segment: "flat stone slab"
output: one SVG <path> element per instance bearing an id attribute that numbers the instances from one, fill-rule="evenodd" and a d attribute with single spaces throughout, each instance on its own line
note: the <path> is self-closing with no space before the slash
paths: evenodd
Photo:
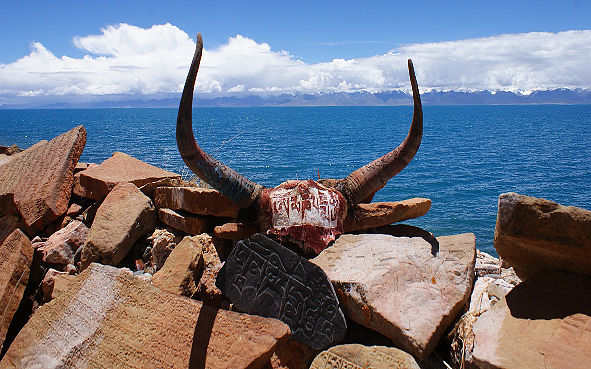
<path id="1" fill-rule="evenodd" d="M 395 345 L 412 354 L 420 360 L 425 360 L 430 354 L 446 329 L 469 299 L 473 280 L 476 254 L 474 234 L 467 234 L 426 239 L 374 234 L 341 235 L 334 244 L 311 261 L 324 270 L 334 285 L 344 313 L 353 321 L 379 332 L 391 339 Z"/>
<path id="2" fill-rule="evenodd" d="M 150 199 L 146 196 L 134 185 L 130 183 L 120 183 L 109 193 L 100 206 L 97 211 L 89 233 L 81 252 L 81 265 L 84 269 L 92 262 L 99 262 L 104 264 L 115 265 L 120 262 L 138 239 L 155 228 L 157 217 L 156 212 Z"/>
<path id="3" fill-rule="evenodd" d="M 0 349 L 2 348 L 10 323 L 21 301 L 28 281 L 30 269 L 33 257 L 34 249 L 29 239 L 20 229 L 16 229 L 0 243 L 0 331 Z"/>
<path id="4" fill-rule="evenodd" d="M 153 195 L 154 203 L 157 208 L 168 208 L 174 210 L 183 210 L 195 214 L 234 218 L 238 215 L 240 208 L 229 199 L 216 190 L 197 187 L 178 187 L 172 186 L 168 187 L 164 186 L 155 189 Z"/>
<path id="5" fill-rule="evenodd" d="M 341 340 L 346 332 L 346 323 L 343 314 L 339 308 L 334 289 L 324 272 L 320 268 L 274 241 L 259 233 L 248 239 L 240 241 L 232 250 L 225 264 L 225 294 L 240 311 L 279 319 L 290 326 L 293 339 L 306 344 L 315 349 L 323 349 Z"/>
<path id="6" fill-rule="evenodd" d="M 394 223 L 416 218 L 425 215 L 430 209 L 432 200 L 424 198 L 414 198 L 406 200 L 394 202 L 389 202 L 361 203 L 354 206 L 348 212 L 344 222 L 344 232 L 350 232 L 384 226 Z"/>
<path id="7" fill-rule="evenodd" d="M 68 289 L 36 312 L 18 335 L 0 364 L 1 368 L 44 367 L 117 368 L 123 367 L 138 368 L 260 368 L 269 360 L 277 344 L 289 335 L 289 327 L 277 320 L 204 307 L 200 302 L 165 292 L 121 269 L 98 264 L 93 264 L 68 285 Z"/>
<path id="8" fill-rule="evenodd" d="M 359 369 L 371 368 L 380 369 L 421 369 L 412 355 L 396 348 L 380 346 L 373 346 L 369 347 L 358 344 L 346 344 L 332 347 L 329 349 L 320 353 L 311 364 L 310 369 L 338 369 L 342 368 Z"/>
<path id="9" fill-rule="evenodd" d="M 494 239 L 494 246 L 503 261 L 513 266 L 518 276 L 522 279 L 526 279 L 541 271 L 548 270 L 561 270 L 591 275 L 591 211 L 571 206 L 563 206 L 554 202 L 542 199 L 520 195 L 515 193 L 506 193 L 499 196 L 499 207 Z"/>
<path id="10" fill-rule="evenodd" d="M 216 221 L 213 217 L 209 216 L 196 215 L 165 208 L 160 208 L 158 211 L 158 218 L 165 224 L 171 227 L 192 235 L 198 235 L 202 233 L 210 233 L 213 231 Z"/>
<path id="11" fill-rule="evenodd" d="M 74 184 L 73 193 L 79 196 L 99 200 L 104 199 L 107 195 L 118 183 L 125 182 L 132 183 L 138 187 L 166 178 L 181 178 L 178 174 L 166 171 L 162 169 L 141 161 L 122 152 L 115 152 L 112 156 L 100 164 L 91 166 L 87 169 L 76 174 L 74 178 Z"/>
<path id="12" fill-rule="evenodd" d="M 542 273 L 517 285 L 501 300 L 477 319 L 473 328 L 475 336 L 473 358 L 475 363 L 482 368 L 587 368 L 591 360 L 591 278 L 580 274 L 550 271 Z"/>
<path id="13" fill-rule="evenodd" d="M 222 225 L 214 227 L 214 233 L 216 237 L 223 239 L 236 239 L 238 240 L 248 238 L 257 233 L 260 232 L 260 227 L 258 223 L 247 223 L 249 224 L 232 222 L 230 223 L 226 223 Z"/>
<path id="14" fill-rule="evenodd" d="M 0 212 L 6 214 L 20 215 L 26 224 L 26 231 L 31 235 L 35 234 L 67 211 L 73 183 L 73 172 L 86 143 L 86 132 L 83 126 L 79 126 L 49 141 L 41 141 L 24 151 L 14 155 L 13 159 L 0 168 Z"/>

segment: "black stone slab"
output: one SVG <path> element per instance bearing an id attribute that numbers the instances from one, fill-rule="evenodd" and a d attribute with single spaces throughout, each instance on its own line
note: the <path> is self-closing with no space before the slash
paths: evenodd
<path id="1" fill-rule="evenodd" d="M 346 324 L 344 316 L 339 307 L 335 291 L 329 279 L 321 268 L 274 241 L 260 234 L 256 234 L 250 238 L 238 242 L 230 254 L 225 264 L 225 279 L 224 292 L 238 310 L 251 314 L 279 319 L 291 327 L 292 338 L 315 349 L 322 350 L 341 340 L 346 332 Z"/>

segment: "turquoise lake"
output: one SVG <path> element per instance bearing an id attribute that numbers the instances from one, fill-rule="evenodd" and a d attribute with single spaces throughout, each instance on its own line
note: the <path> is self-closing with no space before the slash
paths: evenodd
<path id="1" fill-rule="evenodd" d="M 526 106 L 424 106 L 424 135 L 420 150 L 406 169 L 389 181 L 388 185 L 377 193 L 373 201 L 391 201 L 423 196 L 432 200 L 432 208 L 427 215 L 404 223 L 418 226 L 439 236 L 470 232 L 475 234 L 478 249 L 494 254 L 493 239 L 499 194 L 509 192 L 544 198 L 563 204 L 591 209 L 591 105 L 530 105 Z M 194 108 L 193 123 L 196 139 L 203 149 L 253 181 L 272 187 L 288 179 L 310 179 L 344 177 L 357 168 L 393 149 L 406 137 L 412 118 L 412 106 L 394 107 L 279 107 L 257 108 Z M 152 164 L 187 176 L 188 172 L 177 151 L 175 139 L 176 109 L 143 109 L 12 110 L 0 110 L 0 145 L 16 145 L 26 148 L 43 139 L 50 139 L 80 124 L 88 131 L 87 144 L 80 161 L 100 163 L 118 150 Z"/>

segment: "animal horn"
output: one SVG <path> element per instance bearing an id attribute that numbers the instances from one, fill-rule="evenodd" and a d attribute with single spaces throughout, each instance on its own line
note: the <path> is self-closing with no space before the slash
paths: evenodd
<path id="1" fill-rule="evenodd" d="M 192 110 L 193 92 L 202 54 L 203 44 L 201 34 L 197 35 L 196 49 L 184 87 L 181 99 L 177 118 L 176 137 L 178 148 L 182 158 L 191 171 L 242 208 L 246 208 L 252 204 L 258 196 L 263 187 L 256 183 L 249 180 L 209 155 L 201 149 L 195 140 L 192 128 Z"/>
<path id="2" fill-rule="evenodd" d="M 409 74 L 412 88 L 414 109 L 412 123 L 408 134 L 404 141 L 396 148 L 390 152 L 379 158 L 354 171 L 347 177 L 338 181 L 334 188 L 340 191 L 347 200 L 350 205 L 356 204 L 367 198 L 385 185 L 388 180 L 403 170 L 412 159 L 418 150 L 422 139 L 423 127 L 423 118 L 422 107 L 419 92 L 412 61 L 409 58 L 408 62 Z"/>

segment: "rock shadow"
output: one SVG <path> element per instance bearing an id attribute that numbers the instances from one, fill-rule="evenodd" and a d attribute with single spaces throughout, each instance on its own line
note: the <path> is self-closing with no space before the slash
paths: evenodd
<path id="1" fill-rule="evenodd" d="M 567 273 L 555 271 L 544 271 L 514 287 L 506 296 L 507 305 L 513 317 L 523 319 L 542 319 L 546 320 L 555 319 L 561 319 L 576 314 L 583 314 L 591 317 L 591 278 L 585 275 L 574 273 Z"/>
<path id="2" fill-rule="evenodd" d="M 219 308 L 216 307 L 203 305 L 201 308 L 197 321 L 193 337 L 189 363 L 189 369 L 200 369 L 205 368 L 207 352 L 215 321 Z"/>

